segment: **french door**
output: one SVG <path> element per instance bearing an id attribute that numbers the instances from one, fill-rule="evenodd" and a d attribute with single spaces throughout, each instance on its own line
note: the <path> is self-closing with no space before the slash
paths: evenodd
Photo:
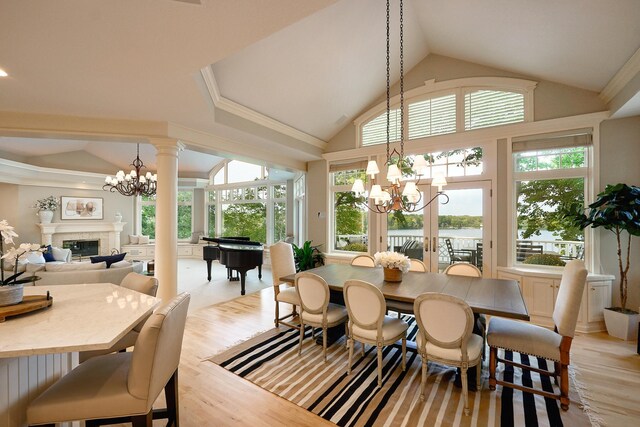
<path id="1" fill-rule="evenodd" d="M 413 214 L 401 213 L 392 213 L 387 216 L 386 229 L 380 232 L 387 235 L 388 249 L 403 253 L 410 257 L 422 260 L 431 272 L 441 272 L 452 262 L 469 262 L 479 267 L 488 278 L 491 274 L 491 252 L 490 248 L 491 236 L 491 190 L 489 181 L 474 181 L 461 183 L 451 183 L 443 189 L 450 200 L 445 204 L 446 198 L 442 196 L 438 197 L 426 208 Z M 419 185 L 422 196 L 422 204 L 432 199 L 436 194 L 437 190 L 429 185 Z"/>

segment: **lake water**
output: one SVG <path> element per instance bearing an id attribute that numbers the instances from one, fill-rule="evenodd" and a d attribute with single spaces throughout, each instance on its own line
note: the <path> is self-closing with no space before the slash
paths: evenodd
<path id="1" fill-rule="evenodd" d="M 440 229 L 440 237 L 455 237 L 482 238 L 482 228 L 468 228 L 466 229 Z M 423 234 L 422 230 L 389 230 L 387 235 L 392 236 L 404 235 L 407 236 L 422 236 Z M 558 237 L 555 237 L 552 232 L 545 230 L 541 230 L 540 236 L 532 236 L 529 240 L 544 241 L 551 241 L 558 240 Z"/>

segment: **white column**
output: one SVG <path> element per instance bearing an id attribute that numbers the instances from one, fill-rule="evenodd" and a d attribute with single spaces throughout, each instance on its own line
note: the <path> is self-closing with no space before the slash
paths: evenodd
<path id="1" fill-rule="evenodd" d="M 158 179 L 157 184 L 156 202 L 155 251 L 155 276 L 159 281 L 158 296 L 165 304 L 177 295 L 177 202 L 178 180 L 178 154 L 184 147 L 179 141 L 171 139 L 149 139 L 157 151 L 156 158 Z"/>

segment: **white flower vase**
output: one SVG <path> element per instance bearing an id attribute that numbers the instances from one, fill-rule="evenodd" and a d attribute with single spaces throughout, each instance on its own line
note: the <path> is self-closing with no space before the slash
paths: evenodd
<path id="1" fill-rule="evenodd" d="M 18 284 L 20 285 L 0 286 L 0 307 L 14 305 L 22 302 L 23 298 L 23 284 Z"/>
<path id="2" fill-rule="evenodd" d="M 44 224 L 49 223 L 51 223 L 53 218 L 53 211 L 47 210 L 40 210 L 38 213 L 40 220 L 40 222 Z"/>
<path id="3" fill-rule="evenodd" d="M 114 218 L 116 223 L 120 223 L 122 220 L 122 214 L 120 212 L 116 212 Z"/>

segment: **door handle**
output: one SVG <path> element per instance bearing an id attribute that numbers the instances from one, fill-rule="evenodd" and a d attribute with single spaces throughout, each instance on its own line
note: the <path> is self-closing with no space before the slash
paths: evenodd
<path id="1" fill-rule="evenodd" d="M 427 236 L 424 240 L 423 247 L 425 252 L 429 252 L 429 240 Z"/>
<path id="2" fill-rule="evenodd" d="M 437 251 L 438 246 L 437 241 L 437 237 L 433 237 L 432 244 L 432 249 L 434 253 Z"/>

